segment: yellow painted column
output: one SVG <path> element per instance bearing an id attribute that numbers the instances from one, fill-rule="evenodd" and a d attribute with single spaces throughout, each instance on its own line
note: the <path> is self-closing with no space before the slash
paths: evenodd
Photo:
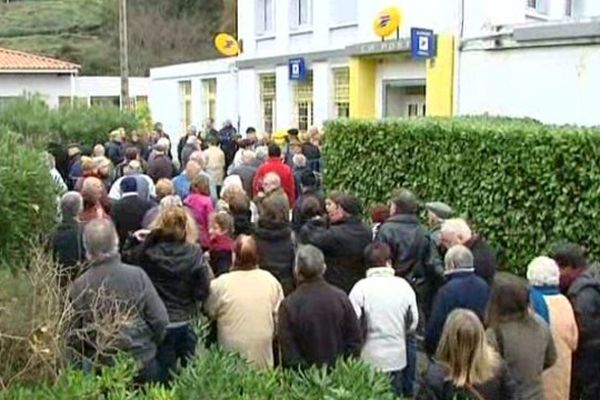
<path id="1" fill-rule="evenodd" d="M 376 86 L 376 71 L 377 65 L 376 60 L 357 57 L 350 58 L 349 82 L 350 102 L 350 118 L 376 118 L 375 108 L 376 104 L 375 100 Z"/>
<path id="2" fill-rule="evenodd" d="M 435 58 L 427 61 L 426 86 L 426 108 L 428 116 L 453 116 L 454 90 L 455 43 L 454 36 L 449 34 L 439 34 L 437 38 L 437 54 Z"/>

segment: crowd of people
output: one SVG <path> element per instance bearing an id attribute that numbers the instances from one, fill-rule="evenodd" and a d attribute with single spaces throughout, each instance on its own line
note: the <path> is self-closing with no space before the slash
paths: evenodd
<path id="1" fill-rule="evenodd" d="M 457 217 L 458 211 L 439 201 L 423 203 L 406 188 L 391 190 L 389 203 L 374 205 L 368 217 L 356 195 L 321 188 L 319 130 L 313 129 L 304 136 L 292 129 L 281 145 L 259 137 L 251 127 L 242 138 L 229 121 L 217 132 L 209 120 L 201 134 L 192 126 L 178 144 L 174 158 L 168 133 L 158 123 L 149 142 L 120 130 L 111 133 L 107 143 L 94 146 L 92 154 L 83 155 L 79 145 L 68 146 L 68 164 L 59 173 L 53 156 L 48 156 L 53 178 L 64 193 L 60 199 L 60 224 L 52 238 L 53 251 L 62 269 L 62 280 L 75 311 L 69 345 L 81 360 L 99 359 L 93 319 L 112 310 L 125 311 L 130 319 L 120 330 L 114 348 L 130 353 L 140 364 L 139 382 L 169 382 L 179 366 L 184 366 L 195 353 L 198 342 L 193 323 L 202 317 L 211 321 L 211 331 L 206 340 L 243 356 L 254 368 L 303 368 L 334 365 L 339 358 L 359 358 L 389 376 L 391 387 L 398 396 L 432 399 L 600 400 L 600 273 L 586 258 L 583 248 L 575 244 L 558 244 L 549 256 L 532 257 L 525 279 L 500 271 L 493 245 L 473 230 L 473 222 Z M 427 213 L 426 223 L 421 223 L 421 210 Z M 106 304 L 117 300 L 117 308 Z"/>

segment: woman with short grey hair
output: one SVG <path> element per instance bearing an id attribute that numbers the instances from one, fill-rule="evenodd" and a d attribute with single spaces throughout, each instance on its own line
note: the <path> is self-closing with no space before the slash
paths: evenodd
<path id="1" fill-rule="evenodd" d="M 578 330 L 572 307 L 568 299 L 559 292 L 559 268 L 555 261 L 548 257 L 537 257 L 528 264 L 527 276 L 530 286 L 530 297 L 531 303 L 536 313 L 546 320 L 550 327 L 557 352 L 557 361 L 555 365 L 543 373 L 543 381 L 545 400 L 569 399 L 571 371 L 571 364 L 572 352 L 576 349 L 578 341 Z"/>

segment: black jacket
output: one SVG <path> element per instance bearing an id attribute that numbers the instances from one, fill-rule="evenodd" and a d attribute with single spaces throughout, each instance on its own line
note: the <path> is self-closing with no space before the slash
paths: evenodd
<path id="1" fill-rule="evenodd" d="M 123 197 L 112 204 L 111 209 L 112 218 L 118 233 L 120 242 L 122 248 L 130 232 L 134 232 L 142 228 L 142 221 L 147 211 L 152 208 L 152 204 L 148 201 L 142 199 L 136 194 Z"/>
<path id="2" fill-rule="evenodd" d="M 590 347 L 600 348 L 600 273 L 596 266 L 591 267 L 574 281 L 569 288 L 567 295 L 573 306 L 579 329 L 579 346 L 578 351 Z"/>
<path id="3" fill-rule="evenodd" d="M 490 285 L 492 284 L 497 268 L 497 260 L 495 252 L 493 249 L 484 239 L 477 235 L 475 235 L 464 245 L 471 250 L 474 259 L 475 273 L 481 277 Z"/>
<path id="4" fill-rule="evenodd" d="M 304 282 L 291 294 L 283 300 L 279 310 L 278 336 L 280 343 L 283 366 L 292 368 L 328 365 L 332 367 L 338 357 L 360 356 L 361 346 L 361 336 L 359 324 L 353 308 L 346 294 L 337 288 L 332 286 L 321 278 L 308 282 Z"/>
<path id="5" fill-rule="evenodd" d="M 487 400 L 517 400 L 516 385 L 505 365 L 502 365 L 495 376 L 486 382 L 476 385 L 469 389 L 455 387 L 448 379 L 449 374 L 447 368 L 436 362 L 430 365 L 420 384 L 420 386 L 415 400 L 444 400 L 467 399 L 477 400 L 480 398 Z M 481 396 L 479 397 L 472 392 L 475 391 Z"/>
<path id="6" fill-rule="evenodd" d="M 292 240 L 292 231 L 287 224 L 268 223 L 264 221 L 260 221 L 254 232 L 254 237 L 256 241 L 260 258 L 259 264 L 260 268 L 269 272 L 276 277 L 282 286 L 285 295 L 288 295 L 294 288 L 294 283 L 293 268 L 295 256 L 294 246 Z"/>
<path id="7" fill-rule="evenodd" d="M 61 265 L 61 275 L 60 280 L 62 286 L 66 286 L 71 281 L 76 278 L 79 272 L 78 264 L 85 262 L 85 250 L 83 246 L 82 236 L 83 228 L 76 221 L 67 221 L 58 226 L 52 238 L 52 249 L 55 260 Z"/>
<path id="8" fill-rule="evenodd" d="M 301 228 L 300 239 L 302 243 L 311 244 L 319 248 L 324 254 L 327 267 L 325 279 L 330 283 L 349 293 L 356 282 L 365 277 L 366 269 L 364 261 L 364 249 L 372 241 L 372 232 L 356 217 L 351 217 L 332 224 L 328 229 L 318 220 L 312 220 L 308 222 Z"/>
<path id="9" fill-rule="evenodd" d="M 415 290 L 420 305 L 427 317 L 437 289 L 444 283 L 443 272 L 443 266 L 435 243 L 421 225 L 416 215 L 399 214 L 390 217 L 381 226 L 374 240 L 388 244 L 392 253 L 392 263 L 397 275 L 406 278 Z"/>
<path id="10" fill-rule="evenodd" d="M 292 228 L 295 232 L 299 232 L 302 226 L 307 222 L 302 217 L 301 212 L 302 208 L 302 204 L 305 199 L 309 197 L 313 197 L 317 199 L 320 203 L 323 211 L 325 210 L 325 198 L 323 193 L 321 190 L 314 188 L 308 188 L 297 198 L 292 211 Z"/>
<path id="11" fill-rule="evenodd" d="M 165 305 L 169 316 L 169 322 L 183 322 L 192 319 L 194 315 L 196 303 L 205 301 L 208 296 L 210 283 L 208 270 L 200 246 L 184 242 L 160 241 L 150 234 L 139 250 L 138 263 L 145 270 Z"/>
<path id="12" fill-rule="evenodd" d="M 123 162 L 124 158 L 124 149 L 122 143 L 114 141 L 111 141 L 105 144 L 107 158 L 112 162 L 114 166 L 116 166 Z"/>

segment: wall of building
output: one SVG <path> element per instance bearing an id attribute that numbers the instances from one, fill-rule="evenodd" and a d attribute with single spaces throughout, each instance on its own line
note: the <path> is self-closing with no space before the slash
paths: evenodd
<path id="1" fill-rule="evenodd" d="M 121 88 L 121 81 L 120 77 L 79 76 L 80 77 L 75 77 L 75 92 L 77 97 L 106 96 L 120 96 Z M 149 96 L 150 86 L 150 82 L 148 78 L 138 77 L 129 77 L 129 93 L 130 97 L 145 96 Z"/>
<path id="2" fill-rule="evenodd" d="M 21 74 L 0 74 L 0 97 L 13 97 L 20 96 L 24 94 L 39 94 L 52 107 L 58 107 L 58 96 L 69 95 L 71 91 L 71 79 L 70 75 L 61 75 L 49 74 L 45 75 Z"/>
<path id="3" fill-rule="evenodd" d="M 531 117 L 546 123 L 567 124 L 600 125 L 600 114 L 597 109 L 600 102 L 600 45 L 533 48 L 496 51 L 468 51 L 460 54 L 460 68 L 458 92 L 458 113 L 464 115 L 488 113 L 516 117 Z"/>

